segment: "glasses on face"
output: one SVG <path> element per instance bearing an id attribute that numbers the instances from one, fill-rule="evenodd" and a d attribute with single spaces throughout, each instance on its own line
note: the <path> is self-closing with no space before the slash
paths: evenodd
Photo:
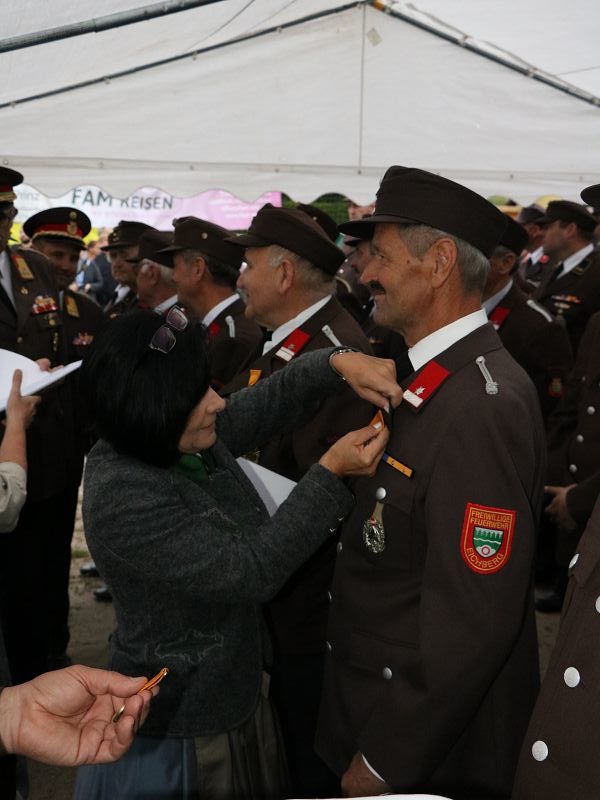
<path id="1" fill-rule="evenodd" d="M 173 306 L 169 311 L 165 319 L 165 323 L 156 330 L 149 344 L 149 348 L 167 354 L 172 350 L 176 343 L 176 337 L 175 333 L 183 331 L 188 326 L 188 320 L 181 308 L 177 306 Z"/>

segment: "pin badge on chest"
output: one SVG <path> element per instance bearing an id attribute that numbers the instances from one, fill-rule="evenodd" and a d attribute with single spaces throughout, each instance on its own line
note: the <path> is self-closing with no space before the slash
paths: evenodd
<path id="1" fill-rule="evenodd" d="M 382 515 L 383 511 L 383 502 L 386 496 L 386 490 L 381 487 L 376 490 L 376 502 L 375 507 L 370 517 L 363 523 L 362 533 L 364 542 L 367 549 L 374 554 L 378 554 L 384 551 L 386 545 L 385 538 L 385 532 Z"/>

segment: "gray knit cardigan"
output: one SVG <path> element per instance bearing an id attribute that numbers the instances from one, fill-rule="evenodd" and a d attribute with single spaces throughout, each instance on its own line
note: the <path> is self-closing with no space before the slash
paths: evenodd
<path id="1" fill-rule="evenodd" d="M 100 440 L 90 452 L 85 473 L 83 513 L 87 542 L 98 569 L 113 592 L 117 626 L 111 638 L 110 667 L 130 675 L 152 676 L 164 665 L 170 669 L 142 732 L 183 738 L 233 730 L 253 714 L 258 701 L 267 640 L 260 606 L 274 595 L 289 576 L 335 529 L 353 505 L 353 496 L 339 478 L 318 464 L 312 466 L 271 520 L 257 494 L 234 458 L 255 449 L 277 432 L 294 427 L 315 412 L 319 401 L 343 385 L 327 364 L 331 349 L 302 355 L 271 377 L 232 396 L 217 421 L 218 441 L 212 449 L 218 467 L 200 486 L 183 475 L 118 454 L 107 442 Z"/>

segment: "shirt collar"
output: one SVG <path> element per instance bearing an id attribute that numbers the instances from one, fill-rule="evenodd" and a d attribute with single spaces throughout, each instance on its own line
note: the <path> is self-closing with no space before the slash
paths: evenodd
<path id="1" fill-rule="evenodd" d="M 511 289 L 513 285 L 513 280 L 510 279 L 509 283 L 500 290 L 500 291 L 483 301 L 482 306 L 488 317 L 497 305 L 504 299 Z"/>
<path id="2" fill-rule="evenodd" d="M 263 347 L 263 354 L 271 349 L 281 342 L 291 333 L 299 327 L 328 303 L 331 299 L 331 295 L 326 296 L 302 311 L 292 319 L 284 323 L 275 329 L 272 334 L 270 339 L 266 341 Z"/>
<path id="3" fill-rule="evenodd" d="M 408 355 L 415 371 L 419 369 L 458 341 L 488 322 L 486 312 L 482 308 L 478 310 L 460 318 L 428 335 L 408 350 Z"/>
<path id="4" fill-rule="evenodd" d="M 544 254 L 543 245 L 541 245 L 533 251 L 529 256 L 533 265 L 537 264 L 537 263 Z"/>
<path id="5" fill-rule="evenodd" d="M 563 261 L 563 269 L 561 275 L 563 275 L 571 271 L 575 267 L 579 265 L 588 255 L 592 253 L 594 249 L 594 245 L 590 243 L 574 253 Z"/>
<path id="6" fill-rule="evenodd" d="M 172 307 L 175 303 L 176 304 L 178 299 L 176 294 L 166 299 L 152 309 L 157 313 L 161 314 Z"/>
<path id="7" fill-rule="evenodd" d="M 236 293 L 233 294 L 221 301 L 210 310 L 204 317 L 202 321 L 203 325 L 207 327 L 213 322 L 220 313 L 239 299 L 239 295 Z"/>

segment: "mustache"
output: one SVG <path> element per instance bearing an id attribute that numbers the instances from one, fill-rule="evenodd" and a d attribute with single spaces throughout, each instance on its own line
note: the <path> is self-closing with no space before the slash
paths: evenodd
<path id="1" fill-rule="evenodd" d="M 371 294 L 376 293 L 385 293 L 385 289 L 378 282 L 374 281 L 369 281 L 367 285 L 369 290 Z"/>

